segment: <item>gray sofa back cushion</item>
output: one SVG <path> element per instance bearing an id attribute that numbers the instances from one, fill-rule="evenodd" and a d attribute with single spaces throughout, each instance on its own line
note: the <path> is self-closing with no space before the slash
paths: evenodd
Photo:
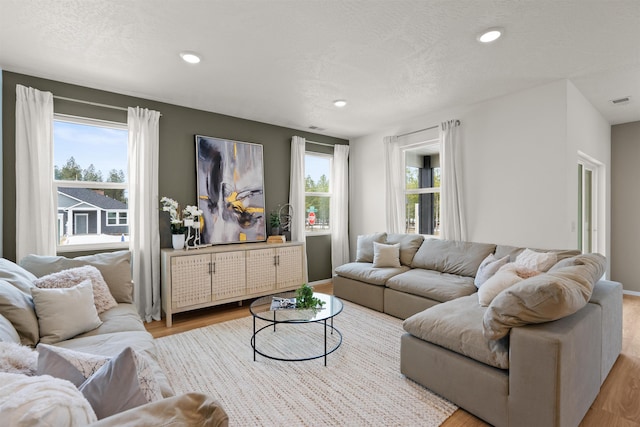
<path id="1" fill-rule="evenodd" d="M 482 243 L 453 241 L 437 239 L 425 239 L 414 257 L 411 266 L 414 268 L 420 268 L 470 277 L 474 277 L 482 261 L 491 253 L 495 251 L 495 245 Z"/>
<path id="2" fill-rule="evenodd" d="M 34 286 L 33 281 L 37 279 L 37 277 L 22 267 L 4 258 L 0 258 L 0 279 L 5 280 L 23 292 L 30 294 L 30 289 Z"/>
<path id="3" fill-rule="evenodd" d="M 425 239 L 422 235 L 412 234 L 388 234 L 386 237 L 386 244 L 400 244 L 400 261 L 402 265 L 410 266 L 416 253 Z"/>
<path id="4" fill-rule="evenodd" d="M 372 263 L 374 255 L 374 242 L 381 243 L 385 243 L 387 234 L 384 232 L 380 233 L 376 233 L 367 235 L 359 235 L 357 238 L 357 245 L 356 262 L 363 262 Z"/>
<path id="5" fill-rule="evenodd" d="M 20 337 L 18 333 L 9 320 L 0 314 L 0 342 L 7 342 L 20 343 Z"/>
<path id="6" fill-rule="evenodd" d="M 509 262 L 514 262 L 519 254 L 523 252 L 526 248 L 522 247 L 518 247 L 507 245 L 500 245 L 500 244 L 496 246 L 495 253 L 495 257 L 499 259 L 509 254 Z M 558 261 L 575 256 L 581 254 L 581 251 L 577 250 L 546 249 L 536 249 L 530 248 L 537 252 L 552 252 L 556 253 Z"/>
<path id="7" fill-rule="evenodd" d="M 591 297 L 595 283 L 601 278 L 605 271 L 606 265 L 606 260 L 601 254 L 583 254 L 575 257 L 571 265 L 555 268 L 546 273 L 538 275 L 522 281 L 498 294 L 489 306 L 483 317 L 483 328 L 485 337 L 489 339 L 499 339 L 507 335 L 511 328 L 528 324 L 552 321 L 571 315 L 585 306 Z"/>

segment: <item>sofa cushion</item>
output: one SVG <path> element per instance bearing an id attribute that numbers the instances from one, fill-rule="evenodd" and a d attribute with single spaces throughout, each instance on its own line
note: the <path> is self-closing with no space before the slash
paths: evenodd
<path id="1" fill-rule="evenodd" d="M 12 324 L 7 318 L 0 314 L 0 342 L 7 342 L 20 343 L 20 337 L 18 333 Z"/>
<path id="2" fill-rule="evenodd" d="M 5 280 L 0 279 L 0 314 L 10 321 L 20 337 L 20 342 L 25 345 L 35 346 L 39 340 L 39 327 L 31 295 L 26 294 Z"/>
<path id="3" fill-rule="evenodd" d="M 72 288 L 54 289 L 42 289 L 35 287 L 31 290 L 40 331 L 40 342 L 48 344 L 55 343 L 75 336 L 81 333 L 97 328 L 103 323 L 98 316 L 94 303 L 91 280 L 86 280 Z"/>
<path id="4" fill-rule="evenodd" d="M 474 277 L 481 263 L 488 255 L 494 251 L 496 245 L 482 243 L 453 241 L 436 239 L 425 239 L 414 257 L 412 264 L 412 268 L 419 268 L 470 277 Z"/>
<path id="5" fill-rule="evenodd" d="M 448 301 L 475 293 L 477 290 L 473 282 L 473 278 L 438 272 L 433 270 L 412 269 L 401 274 L 399 274 L 387 280 L 386 286 L 397 291 L 419 296 L 442 302 Z"/>
<path id="6" fill-rule="evenodd" d="M 424 240 L 424 236 L 417 234 L 387 234 L 386 239 L 386 243 L 391 244 L 400 244 L 400 261 L 402 265 L 410 266 L 415 255 Z"/>
<path id="7" fill-rule="evenodd" d="M 91 280 L 92 285 L 94 304 L 98 313 L 99 314 L 111 308 L 115 307 L 117 303 L 111 294 L 110 291 L 99 270 L 92 266 L 88 265 L 81 267 L 73 268 L 50 274 L 34 280 L 34 285 L 39 288 L 70 288 L 82 282 L 87 279 Z"/>
<path id="8" fill-rule="evenodd" d="M 91 265 L 97 268 L 101 273 L 108 286 L 111 293 L 117 302 L 122 303 L 129 303 L 133 302 L 133 285 L 131 273 L 131 255 L 129 251 L 124 251 L 108 252 L 92 255 L 73 258 L 68 258 L 60 256 L 49 256 L 29 255 L 25 257 L 20 261 L 20 265 L 33 274 L 38 277 L 68 269 L 87 265 Z"/>
<path id="9" fill-rule="evenodd" d="M 76 336 L 76 338 L 118 332 L 141 331 L 146 331 L 143 323 L 137 311 L 136 307 L 132 304 L 121 303 L 115 307 L 100 314 L 99 315 L 100 320 L 103 322 L 99 327 L 83 333 Z"/>
<path id="10" fill-rule="evenodd" d="M 503 266 L 509 261 L 509 257 L 506 256 L 500 259 L 496 258 L 494 254 L 489 254 L 482 262 L 478 268 L 474 280 L 474 284 L 479 288 L 483 284 L 490 278 Z"/>
<path id="11" fill-rule="evenodd" d="M 97 420 L 96 416 L 89 403 L 75 386 L 67 381 L 47 376 L 31 376 L 9 373 L 0 373 L 0 411 L 3 425 L 20 426 L 86 426 Z"/>
<path id="12" fill-rule="evenodd" d="M 522 247 L 518 247 L 507 245 L 497 245 L 495 251 L 495 255 L 497 258 L 501 258 L 509 254 L 509 262 L 514 262 L 519 254 L 523 252 L 526 248 Z M 575 256 L 581 254 L 581 251 L 577 250 L 547 249 L 531 249 L 538 252 L 552 252 L 556 254 L 558 261 Z"/>
<path id="13" fill-rule="evenodd" d="M 359 235 L 357 238 L 357 243 L 356 262 L 362 262 L 371 263 L 373 262 L 374 250 L 373 243 L 376 242 L 380 243 L 384 243 L 386 239 L 386 233 L 382 232 L 383 233 L 377 233 L 366 235 Z"/>
<path id="14" fill-rule="evenodd" d="M 384 286 L 388 279 L 409 270 L 409 267 L 405 266 L 401 266 L 396 268 L 374 268 L 372 263 L 355 262 L 344 264 L 335 269 L 336 274 L 347 278 L 364 282 L 375 285 Z"/>
<path id="15" fill-rule="evenodd" d="M 37 277 L 22 267 L 4 258 L 0 258 L 0 279 L 4 280 L 26 293 L 30 293 L 30 288 L 34 286 L 33 282 Z"/>
<path id="16" fill-rule="evenodd" d="M 374 251 L 373 268 L 398 268 L 401 266 L 399 256 L 399 252 L 400 244 L 385 244 L 374 242 Z"/>
<path id="17" fill-rule="evenodd" d="M 477 295 L 474 294 L 431 307 L 408 318 L 403 323 L 403 328 L 412 335 L 423 340 L 443 347 L 488 365 L 503 369 L 509 369 L 509 356 L 508 339 L 494 340 L 488 340 L 483 335 L 482 321 L 486 308 L 481 307 L 478 303 Z"/>
<path id="18" fill-rule="evenodd" d="M 565 317 L 574 313 L 586 305 L 590 298 L 595 284 L 603 276 L 606 266 L 606 259 L 600 254 L 585 254 L 574 257 L 576 265 L 563 267 L 528 279 L 520 282 L 499 294 L 490 304 L 483 318 L 483 328 L 485 336 L 490 339 L 498 339 L 508 334 L 511 328 L 533 323 L 539 323 L 556 320 Z"/>

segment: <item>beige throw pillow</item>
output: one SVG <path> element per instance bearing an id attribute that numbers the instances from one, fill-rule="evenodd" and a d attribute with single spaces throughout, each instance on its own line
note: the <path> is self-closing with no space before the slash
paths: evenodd
<path id="1" fill-rule="evenodd" d="M 88 279 L 73 287 L 60 289 L 42 289 L 36 287 L 32 289 L 32 294 L 40 330 L 40 342 L 47 344 L 53 344 L 73 337 L 77 335 L 99 327 L 102 323 L 95 308 L 91 281 Z"/>
<path id="2" fill-rule="evenodd" d="M 524 280 L 539 274 L 540 272 L 523 267 L 513 263 L 509 263 L 499 269 L 497 273 L 486 281 L 478 290 L 478 298 L 481 306 L 489 306 L 496 296 L 497 296 L 503 291 L 511 287 Z"/>
<path id="3" fill-rule="evenodd" d="M 374 242 L 374 249 L 373 268 L 397 268 L 401 267 L 399 256 L 400 245 L 398 244 L 389 245 L 376 242 Z"/>
<path id="4" fill-rule="evenodd" d="M 88 279 L 91 280 L 95 307 L 99 315 L 109 309 L 116 307 L 117 303 L 111 294 L 109 289 L 100 272 L 96 267 L 88 265 L 81 267 L 73 268 L 50 274 L 34 280 L 35 286 L 39 288 L 70 288 Z"/>

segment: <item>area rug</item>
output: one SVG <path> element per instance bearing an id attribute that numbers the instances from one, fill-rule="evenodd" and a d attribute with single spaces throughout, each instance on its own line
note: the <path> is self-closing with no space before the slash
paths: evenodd
<path id="1" fill-rule="evenodd" d="M 273 360 L 257 355 L 255 363 L 251 346 L 252 320 L 251 316 L 157 339 L 160 362 L 176 393 L 196 391 L 207 394 L 217 399 L 229 414 L 230 426 L 439 426 L 456 410 L 456 406 L 400 374 L 400 337 L 403 332 L 401 320 L 346 302 L 343 311 L 334 319 L 334 325 L 342 334 L 342 345 L 328 357 L 326 368 L 323 358 L 301 362 L 288 362 Z M 302 357 L 324 353 L 324 327 L 320 324 L 307 325 L 279 325 L 275 333 L 271 327 L 258 334 L 257 344 L 265 353 L 283 357 Z M 339 340 L 339 334 L 329 334 L 328 345 L 331 349 Z"/>

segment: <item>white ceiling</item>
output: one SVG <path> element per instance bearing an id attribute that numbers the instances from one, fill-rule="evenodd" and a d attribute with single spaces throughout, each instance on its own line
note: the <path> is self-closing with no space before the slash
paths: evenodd
<path id="1" fill-rule="evenodd" d="M 0 0 L 0 68 L 11 71 L 304 130 L 314 125 L 325 130 L 315 132 L 347 138 L 359 137 L 434 111 L 470 104 L 561 79 L 570 79 L 611 124 L 640 120 L 640 0 L 172 0 Z M 474 39 L 483 28 L 503 26 L 507 35 L 493 44 L 481 45 Z M 199 52 L 204 60 L 198 65 L 185 64 L 178 55 L 183 49 Z M 608 100 L 631 95 L 631 103 L 614 107 Z M 344 98 L 350 103 L 343 109 L 334 108 L 331 101 Z"/>

